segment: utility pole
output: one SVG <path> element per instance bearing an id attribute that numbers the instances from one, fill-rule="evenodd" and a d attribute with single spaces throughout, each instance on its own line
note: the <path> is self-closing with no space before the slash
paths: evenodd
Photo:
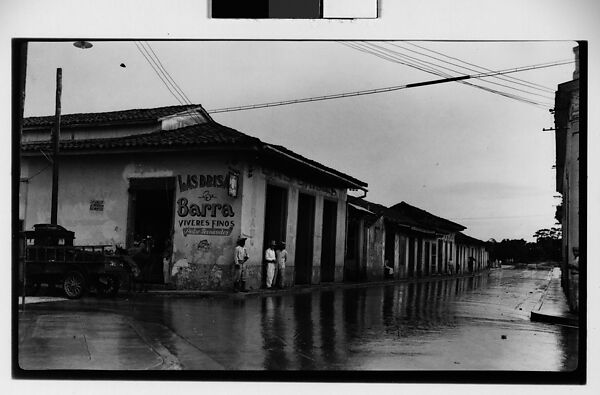
<path id="1" fill-rule="evenodd" d="M 56 79 L 56 99 L 55 120 L 55 124 L 52 137 L 53 149 L 53 165 L 52 186 L 51 209 L 51 224 L 57 225 L 58 194 L 59 164 L 59 149 L 60 131 L 61 109 L 62 78 L 62 68 L 57 68 Z"/>

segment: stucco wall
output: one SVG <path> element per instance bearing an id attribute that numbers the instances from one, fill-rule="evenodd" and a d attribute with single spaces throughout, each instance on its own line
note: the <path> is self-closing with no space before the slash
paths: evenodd
<path id="1" fill-rule="evenodd" d="M 284 174 L 275 169 L 250 164 L 243 172 L 244 189 L 242 199 L 241 233 L 248 237 L 246 244 L 250 257 L 248 264 L 248 279 L 246 285 L 251 289 L 259 288 L 263 281 L 263 255 L 266 193 L 267 185 L 274 185 L 286 189 L 288 198 L 287 203 L 286 248 L 288 252 L 288 257 L 285 274 L 285 286 L 294 285 L 297 222 L 299 193 L 305 193 L 315 197 L 315 215 L 313 245 L 312 284 L 320 284 L 320 267 L 322 240 L 323 198 L 337 201 L 335 281 L 343 281 L 345 230 L 346 212 L 345 208 L 346 190 L 324 186 L 316 185 L 305 179 L 301 179 Z"/>
<path id="2" fill-rule="evenodd" d="M 227 157 L 196 153 L 148 155 L 61 156 L 59 187 L 58 223 L 76 234 L 75 244 L 125 244 L 127 239 L 129 200 L 129 178 L 173 177 L 175 181 L 173 216 L 173 246 L 172 265 L 175 265 L 173 281 L 179 289 L 224 289 L 232 286 L 233 252 L 237 238 L 241 235 L 248 237 L 246 245 L 250 258 L 247 264 L 247 285 L 251 290 L 262 285 L 263 241 L 267 183 L 283 187 L 288 190 L 286 237 L 288 260 L 286 270 L 286 285 L 294 285 L 294 264 L 299 192 L 310 194 L 316 197 L 312 279 L 313 284 L 320 284 L 320 265 L 322 242 L 323 197 L 337 202 L 335 281 L 343 281 L 345 229 L 346 213 L 345 206 L 346 190 L 319 186 L 244 162 Z M 21 183 L 20 197 L 25 227 L 29 230 L 35 223 L 48 223 L 50 219 L 51 170 L 45 159 L 28 157 L 23 160 L 23 177 L 32 177 L 27 183 Z M 225 181 L 230 170 L 239 171 L 239 194 L 237 198 L 228 196 Z M 103 201 L 102 211 L 91 210 L 91 200 Z"/>
<path id="3" fill-rule="evenodd" d="M 383 278 L 384 257 L 385 245 L 385 229 L 383 217 L 380 217 L 375 223 L 368 228 L 367 237 L 368 238 L 367 245 L 366 276 L 366 281 L 377 281 Z"/>
<path id="4" fill-rule="evenodd" d="M 182 268 L 176 276 L 177 285 L 182 288 L 221 288 L 231 284 L 231 271 L 235 242 L 240 233 L 241 199 L 229 197 L 223 182 L 230 168 L 239 168 L 240 164 L 227 158 L 189 153 L 191 154 L 76 156 L 61 156 L 59 177 L 58 224 L 75 232 L 77 245 L 96 244 L 116 244 L 125 245 L 129 204 L 129 178 L 175 177 L 173 256 L 172 263 Z M 50 222 L 51 167 L 34 175 L 48 165 L 44 158 L 24 158 L 28 177 L 35 176 L 26 183 L 21 183 L 21 189 L 27 191 L 23 209 L 26 229 L 30 229 L 35 223 L 46 223 Z M 91 209 L 91 200 L 103 201 L 103 207 L 101 211 Z M 185 209 L 181 199 L 188 199 Z M 213 177 L 211 183 L 207 184 L 208 176 Z"/>

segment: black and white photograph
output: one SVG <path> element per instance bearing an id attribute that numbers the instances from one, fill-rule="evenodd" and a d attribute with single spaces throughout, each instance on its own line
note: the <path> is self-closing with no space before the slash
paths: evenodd
<path id="1" fill-rule="evenodd" d="M 554 0 L 508 0 L 504 2 L 388 0 L 251 1 L 209 0 L 33 1 L 0 3 L 5 103 L 3 152 L 5 240 L 12 240 L 3 257 L 9 268 L 4 285 L 5 370 L 9 393 L 232 393 L 417 392 L 506 393 L 594 392 L 598 330 L 596 275 L 598 215 L 597 138 L 587 130 L 597 125 L 596 101 L 598 53 L 596 21 L 600 4 Z"/>
<path id="2" fill-rule="evenodd" d="M 24 114 L 20 139 L 19 222 L 19 369 L 136 370 L 393 371 L 508 371 L 572 372 L 578 369 L 580 343 L 579 320 L 579 245 L 579 147 L 580 77 L 587 44 L 572 41 L 512 42 L 210 40 L 174 41 L 126 40 L 27 42 Z"/>

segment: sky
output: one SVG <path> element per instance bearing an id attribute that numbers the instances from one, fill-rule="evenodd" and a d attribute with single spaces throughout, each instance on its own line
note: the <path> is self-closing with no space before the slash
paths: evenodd
<path id="1" fill-rule="evenodd" d="M 555 191 L 555 169 L 554 132 L 541 130 L 554 127 L 551 109 L 556 85 L 572 79 L 574 63 L 509 74 L 502 78 L 517 77 L 519 84 L 497 79 L 485 79 L 502 85 L 490 85 L 474 79 L 470 82 L 520 96 L 547 106 L 532 105 L 456 82 L 405 89 L 385 93 L 235 112 L 214 113 L 215 121 L 270 143 L 278 144 L 368 183 L 368 200 L 389 206 L 403 201 L 466 226 L 466 234 L 482 239 L 523 238 L 530 241 L 536 230 L 553 226 L 555 207 L 560 202 Z M 558 61 L 574 60 L 572 41 L 500 42 L 437 41 L 407 42 L 369 42 L 370 54 L 350 47 L 351 42 L 321 41 L 151 41 L 150 45 L 164 67 L 193 103 L 200 104 L 207 110 L 365 90 L 428 81 L 442 77 L 376 56 L 403 56 L 404 63 L 418 63 L 421 68 L 446 67 L 443 71 L 453 76 L 476 73 L 457 66 L 476 68 L 460 61 L 492 70 L 503 70 Z M 180 104 L 163 84 L 133 41 L 92 41 L 94 47 L 84 50 L 76 48 L 69 42 L 42 42 L 29 44 L 25 110 L 25 116 L 54 115 L 56 67 L 63 68 L 62 113 L 96 112 L 155 107 Z"/>

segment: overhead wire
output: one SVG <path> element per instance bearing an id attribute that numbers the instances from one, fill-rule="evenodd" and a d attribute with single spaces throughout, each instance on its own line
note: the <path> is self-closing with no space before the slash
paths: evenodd
<path id="1" fill-rule="evenodd" d="M 486 68 L 463 60 L 425 47 L 418 45 L 413 42 L 407 41 L 406 43 L 413 46 L 448 58 L 454 60 L 488 71 L 493 71 Z M 545 90 L 549 93 L 554 93 L 555 89 L 550 88 L 543 85 L 521 79 L 517 77 L 511 76 L 506 76 L 506 78 L 514 80 L 531 85 L 536 86 L 541 90 Z"/>
<path id="2" fill-rule="evenodd" d="M 157 62 L 158 62 L 159 68 L 162 69 L 167 78 L 171 81 L 171 85 L 177 90 L 184 99 L 184 101 L 190 105 L 195 105 L 188 97 L 183 90 L 170 74 L 152 47 L 149 42 L 144 41 L 143 43 L 149 48 Z M 202 123 L 205 121 L 198 115 L 197 111 L 190 109 L 189 114 L 196 119 L 198 123 Z"/>
<path id="3" fill-rule="evenodd" d="M 460 73 L 462 72 L 426 61 L 414 58 L 409 55 L 399 54 L 393 51 L 385 52 L 390 50 L 382 48 L 374 44 L 368 43 L 372 46 L 366 45 L 366 47 L 380 54 L 383 53 L 388 53 L 388 60 L 393 61 L 398 60 L 394 56 L 394 54 L 400 56 L 402 61 L 399 61 L 399 63 L 424 71 L 441 76 L 451 76 L 451 74 L 444 73 L 435 67 L 451 71 L 455 73 Z M 541 103 L 538 101 L 511 93 L 505 92 L 475 84 L 471 82 L 460 81 L 462 83 L 497 94 L 540 107 L 547 108 L 553 105 L 550 103 Z M 491 81 L 482 81 L 484 82 L 517 90 L 524 91 L 519 88 L 510 87 Z M 429 67 L 429 70 L 425 70 L 423 67 L 423 63 Z M 416 66 L 412 61 L 417 61 L 421 65 Z M 482 77 L 476 77 L 480 79 L 487 76 L 482 73 Z M 539 95 L 539 94 L 523 91 L 529 94 Z M 406 58 L 410 58 L 407 62 Z M 390 56 L 393 59 L 389 59 Z"/>
<path id="4" fill-rule="evenodd" d="M 444 82 L 460 81 L 466 79 L 482 77 L 484 76 L 489 77 L 495 75 L 500 75 L 513 73 L 536 69 L 552 67 L 574 62 L 570 61 L 564 61 L 526 66 L 507 69 L 477 74 L 471 75 L 465 75 L 457 77 L 446 78 L 442 80 L 436 80 L 410 84 L 392 86 L 381 88 L 335 94 L 280 101 L 233 107 L 229 107 L 216 109 L 208 110 L 209 113 L 214 113 L 238 111 L 287 105 L 310 102 L 365 95 L 388 92 L 420 86 L 429 85 Z M 479 88 L 488 89 L 487 88 L 474 85 Z"/>
<path id="5" fill-rule="evenodd" d="M 538 96 L 544 98 L 552 100 L 554 98 L 549 96 L 514 87 L 492 81 L 481 80 L 485 82 L 515 90 L 532 95 Z M 482 71 L 475 69 L 458 65 L 454 63 L 448 62 L 441 60 L 443 62 L 474 72 L 480 73 Z M 463 73 L 463 71 L 459 71 L 443 66 L 432 63 L 431 64 L 444 69 L 459 73 Z M 407 55 L 398 53 L 400 55 L 405 56 L 411 59 L 419 60 L 420 59 Z M 410 49 L 399 46 L 397 47 L 413 52 L 420 54 L 419 52 L 410 50 Z M 499 76 L 494 76 L 491 78 L 502 79 L 504 77 Z M 431 57 L 430 56 L 423 54 L 420 55 L 424 56 Z M 430 63 L 431 62 L 422 61 L 426 63 Z M 519 85 L 527 85 L 519 83 Z M 391 52 L 396 53 L 398 52 L 394 51 Z M 509 83 L 516 83 L 509 81 Z M 376 46 L 378 45 L 372 44 Z"/>
<path id="6" fill-rule="evenodd" d="M 150 50 L 144 47 L 143 42 L 134 42 L 138 50 L 174 98 L 183 106 L 194 106 L 195 104 L 191 102 L 185 93 L 166 69 L 160 60 L 160 59 L 149 43 L 145 42 Z M 194 109 L 187 109 L 181 112 L 188 114 L 197 125 L 205 122 Z"/>
<path id="7" fill-rule="evenodd" d="M 349 45 L 345 42 L 341 42 L 344 44 L 360 51 L 365 52 L 390 61 L 398 63 L 439 76 L 451 77 L 451 74 L 445 73 L 426 65 L 419 65 L 409 61 L 401 61 L 396 58 L 390 56 L 381 51 L 377 51 L 369 48 L 357 47 L 353 45 Z M 544 104 L 516 95 L 496 90 L 491 88 L 478 85 L 464 81 L 458 81 L 458 82 L 480 89 L 516 100 L 547 109 L 552 104 Z"/>
<path id="8" fill-rule="evenodd" d="M 446 60 L 404 47 L 396 43 L 390 42 L 386 42 L 387 44 L 404 50 L 422 56 L 437 60 L 442 62 L 448 64 L 464 69 L 474 72 L 481 72 L 482 70 L 489 71 L 491 70 L 481 66 L 473 66 L 477 68 L 474 68 L 465 66 L 452 62 Z M 524 80 L 520 80 L 516 79 L 513 81 L 514 77 L 508 76 L 494 76 L 493 78 L 497 79 L 513 84 L 526 87 L 529 89 L 534 89 L 542 92 L 549 93 L 554 93 L 554 91 L 543 87 L 544 88 L 539 87 L 534 84 Z M 540 96 L 549 98 L 546 96 L 540 95 Z"/>

